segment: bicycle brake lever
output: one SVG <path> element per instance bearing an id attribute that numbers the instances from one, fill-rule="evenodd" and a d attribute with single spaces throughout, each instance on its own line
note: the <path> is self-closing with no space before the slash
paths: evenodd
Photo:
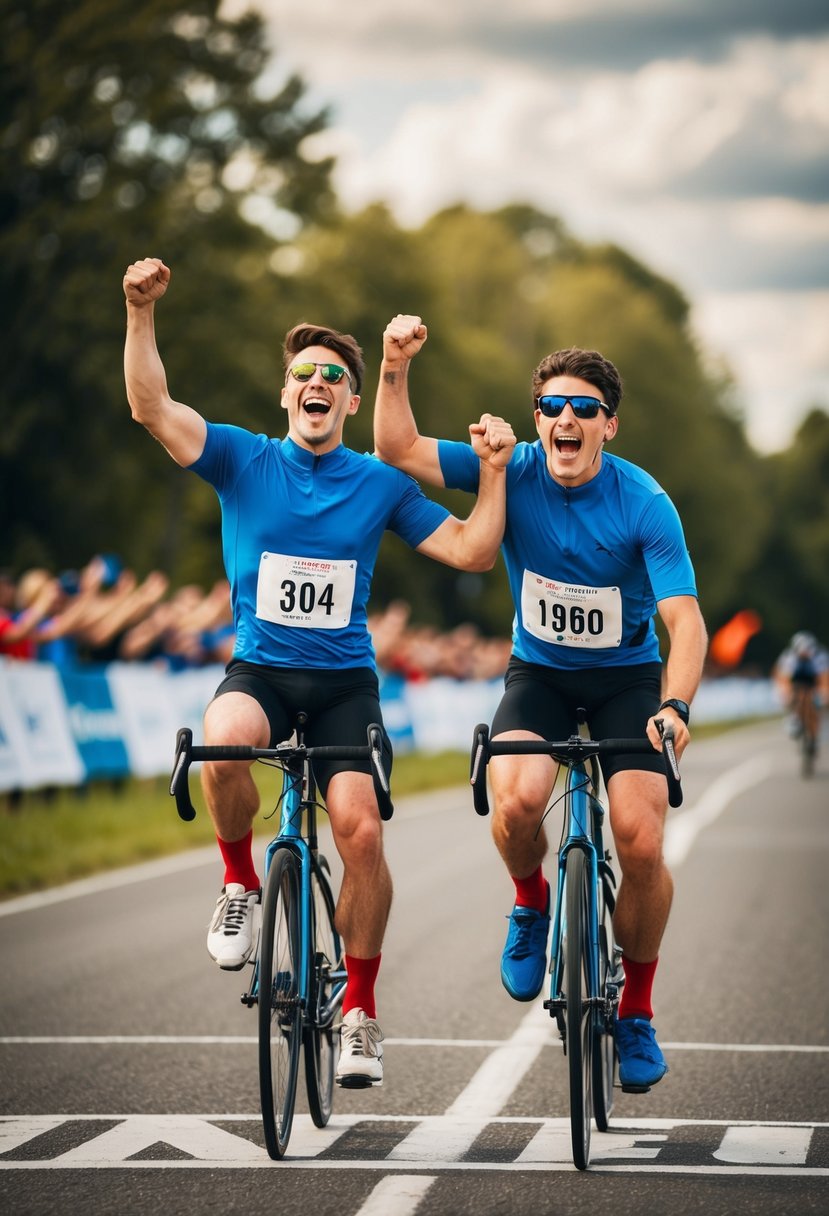
<path id="1" fill-rule="evenodd" d="M 382 732 L 376 724 L 371 724 L 368 728 L 368 742 L 372 767 L 372 776 L 381 819 L 387 821 L 392 817 L 394 809 L 390 794 L 390 787 L 387 774 L 382 762 Z"/>
<path id="2" fill-rule="evenodd" d="M 662 718 L 656 718 L 655 722 L 663 743 L 663 752 L 668 789 L 668 795 L 669 805 L 673 808 L 681 807 L 683 800 L 683 795 L 679 768 L 674 745 L 674 733 L 672 728 L 665 726 Z"/>
<path id="3" fill-rule="evenodd" d="M 183 726 L 177 733 L 175 761 L 170 784 L 170 795 L 175 798 L 178 813 L 180 818 L 185 821 L 192 821 L 195 817 L 196 813 L 189 796 L 189 769 L 191 761 L 192 735 L 192 729 Z"/>

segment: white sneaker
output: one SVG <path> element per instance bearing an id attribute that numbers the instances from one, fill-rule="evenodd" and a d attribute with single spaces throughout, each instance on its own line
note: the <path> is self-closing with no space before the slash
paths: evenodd
<path id="1" fill-rule="evenodd" d="M 259 890 L 246 891 L 242 884 L 231 883 L 222 888 L 207 935 L 207 948 L 210 955 L 222 970 L 240 970 L 250 958 L 254 944 L 254 910 L 260 902 Z"/>
<path id="2" fill-rule="evenodd" d="M 363 1088 L 383 1085 L 383 1049 L 381 1045 L 383 1034 L 376 1020 L 368 1017 L 361 1008 L 353 1008 L 344 1015 L 341 1027 L 341 1046 L 336 1075 L 336 1083 L 345 1088 Z"/>

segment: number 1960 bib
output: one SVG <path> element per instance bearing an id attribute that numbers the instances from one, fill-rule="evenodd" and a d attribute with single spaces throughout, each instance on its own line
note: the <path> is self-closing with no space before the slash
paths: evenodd
<path id="1" fill-rule="evenodd" d="M 622 597 L 618 587 L 590 587 L 561 583 L 525 569 L 522 583 L 521 610 L 522 623 L 527 632 L 544 641 L 565 646 L 590 649 L 619 647 L 622 636 Z"/>
<path id="2" fill-rule="evenodd" d="M 357 563 L 353 561 L 336 561 L 263 552 L 260 561 L 257 589 L 256 614 L 258 618 L 289 627 L 338 629 L 349 625 L 354 595 Z"/>

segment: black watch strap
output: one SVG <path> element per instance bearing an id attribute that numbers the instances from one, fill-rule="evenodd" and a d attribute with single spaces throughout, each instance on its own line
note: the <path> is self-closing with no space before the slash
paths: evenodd
<path id="1" fill-rule="evenodd" d="M 672 708 L 686 725 L 688 724 L 690 715 L 689 707 L 687 703 L 678 699 L 670 698 L 663 701 L 659 706 L 659 710 L 666 708 Z"/>

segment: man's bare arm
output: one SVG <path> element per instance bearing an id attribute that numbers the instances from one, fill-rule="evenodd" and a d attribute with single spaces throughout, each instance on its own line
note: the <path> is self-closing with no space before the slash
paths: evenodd
<path id="1" fill-rule="evenodd" d="M 670 647 L 663 680 L 663 696 L 691 703 L 700 683 L 707 649 L 707 632 L 697 599 L 690 595 L 670 597 L 659 602 L 658 610 L 668 632 Z M 672 708 L 666 708 L 655 715 L 671 723 L 675 731 L 675 744 L 678 757 L 690 741 L 689 729 Z M 648 737 L 654 745 L 661 748 L 660 737 L 652 717 L 647 726 Z"/>
<path id="2" fill-rule="evenodd" d="M 408 373 L 411 361 L 421 349 L 427 338 L 427 330 L 420 317 L 399 314 L 387 326 L 383 336 L 383 353 L 374 412 L 374 432 L 375 450 L 380 459 L 399 468 L 420 480 L 436 486 L 444 486 L 444 480 L 439 460 L 437 440 L 419 434 L 410 403 L 408 387 Z"/>
<path id="3" fill-rule="evenodd" d="M 172 399 L 168 390 L 165 371 L 157 348 L 154 327 L 154 305 L 165 293 L 170 280 L 170 271 L 159 258 L 142 259 L 129 266 L 123 280 L 127 313 L 127 328 L 124 357 L 124 366 L 127 395 L 133 418 L 144 426 L 162 444 L 177 463 L 186 467 L 198 459 L 204 449 L 206 426 L 204 419 L 193 409 Z"/>
<path id="4" fill-rule="evenodd" d="M 479 422 L 469 427 L 472 444 L 481 462 L 480 479 L 477 500 L 468 518 L 463 521 L 451 516 L 418 547 L 418 551 L 457 568 L 474 571 L 489 570 L 494 565 L 504 532 L 506 507 L 506 467 L 512 455 L 516 440 L 510 426 L 501 419 L 485 414 Z"/>

